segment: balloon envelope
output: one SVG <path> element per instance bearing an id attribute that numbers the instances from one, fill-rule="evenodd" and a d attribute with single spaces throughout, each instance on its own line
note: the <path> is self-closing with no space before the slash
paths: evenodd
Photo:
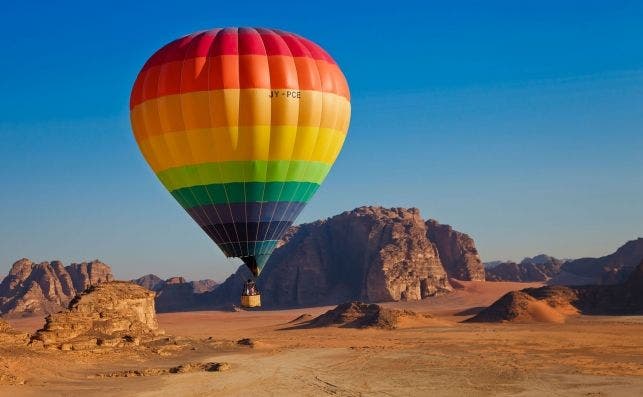
<path id="1" fill-rule="evenodd" d="M 257 28 L 226 28 L 195 33 L 171 42 L 159 50 L 145 63 L 133 86 L 130 103 L 131 124 L 137 142 L 144 157 L 161 182 L 178 202 L 228 257 L 241 257 L 257 276 L 283 235 L 325 179 L 344 142 L 350 119 L 350 96 L 346 79 L 336 63 L 322 48 L 308 40 L 288 32 Z"/>

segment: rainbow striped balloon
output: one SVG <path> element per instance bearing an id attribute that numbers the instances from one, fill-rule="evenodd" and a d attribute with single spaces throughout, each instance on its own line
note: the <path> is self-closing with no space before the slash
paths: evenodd
<path id="1" fill-rule="evenodd" d="M 258 275 L 277 243 L 322 183 L 339 153 L 345 139 L 350 119 L 350 96 L 346 79 L 336 63 L 321 47 L 304 38 L 284 31 L 256 28 L 225 28 L 194 33 L 169 43 L 158 51 L 145 63 L 133 86 L 130 104 L 132 129 L 142 154 L 162 183 L 188 213 L 228 257 L 240 257 Z"/>

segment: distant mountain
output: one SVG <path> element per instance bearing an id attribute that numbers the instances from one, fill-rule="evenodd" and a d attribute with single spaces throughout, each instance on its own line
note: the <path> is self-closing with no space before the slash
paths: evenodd
<path id="1" fill-rule="evenodd" d="M 643 314 L 643 260 L 630 273 L 627 279 L 622 283 L 610 285 L 568 286 L 549 286 L 538 288 L 530 288 L 519 291 L 513 291 L 505 295 L 472 318 L 467 322 L 564 322 L 567 316 L 579 313 L 597 315 L 638 315 Z"/>
<path id="2" fill-rule="evenodd" d="M 551 284 L 566 284 L 571 285 L 588 284 L 617 284 L 623 282 L 640 262 L 643 258 L 643 238 L 639 238 L 628 242 L 619 248 L 614 253 L 598 258 L 585 258 L 568 261 L 562 267 L 560 275 L 551 280 Z"/>
<path id="3" fill-rule="evenodd" d="M 157 291 L 165 285 L 165 281 L 159 277 L 153 274 L 148 274 L 136 279 L 130 281 L 152 291 Z"/>
<path id="4" fill-rule="evenodd" d="M 550 285 L 602 285 L 622 283 L 643 258 L 643 237 L 627 242 L 613 253 L 599 258 L 585 258 L 573 260 L 561 260 L 548 255 L 541 254 L 531 258 L 525 258 L 519 264 L 511 261 L 496 263 L 492 266 L 486 266 L 486 280 L 491 281 L 507 281 L 530 282 L 543 281 Z"/>
<path id="5" fill-rule="evenodd" d="M 179 311 L 197 306 L 197 297 L 201 294 L 212 291 L 219 285 L 215 280 L 208 279 L 193 281 L 188 281 L 183 277 L 178 276 L 163 280 L 152 273 L 130 281 L 156 293 L 155 301 L 157 312 Z"/>
<path id="6" fill-rule="evenodd" d="M 23 258 L 12 265 L 9 273 L 0 284 L 0 314 L 7 315 L 50 314 L 63 309 L 76 295 L 90 286 L 113 280 L 111 268 L 107 265 L 97 260 L 89 262 L 76 263 L 65 267 L 60 261 L 44 262 L 37 264 L 28 259 Z"/>
<path id="7" fill-rule="evenodd" d="M 160 291 L 168 284 L 176 284 L 189 283 L 194 293 L 202 293 L 211 291 L 217 287 L 219 283 L 211 279 L 205 279 L 194 281 L 188 281 L 183 277 L 178 276 L 164 280 L 153 274 L 148 274 L 137 279 L 131 280 L 134 283 L 153 291 Z"/>
<path id="8" fill-rule="evenodd" d="M 510 261 L 497 263 L 495 266 L 486 268 L 486 280 L 491 281 L 535 282 L 540 281 L 546 281 L 559 274 L 563 262 L 556 258 L 542 254 L 531 258 L 528 257 L 517 263 Z"/>
<path id="9" fill-rule="evenodd" d="M 483 265 L 486 271 L 486 269 L 488 269 L 492 268 L 502 263 L 506 262 L 507 261 L 497 260 L 493 260 L 495 261 L 484 262 Z"/>

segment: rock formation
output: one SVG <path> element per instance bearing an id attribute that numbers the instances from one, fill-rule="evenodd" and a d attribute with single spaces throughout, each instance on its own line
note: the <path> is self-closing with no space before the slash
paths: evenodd
<path id="1" fill-rule="evenodd" d="M 543 281 L 550 285 L 610 285 L 622 283 L 629 275 L 635 267 L 643 258 L 643 237 L 638 239 L 627 242 L 613 253 L 599 258 L 584 258 L 573 260 L 561 260 L 545 255 L 539 255 L 533 258 L 526 258 L 520 263 L 510 262 L 502 262 L 486 267 L 487 281 L 515 281 L 522 282 Z"/>
<path id="2" fill-rule="evenodd" d="M 348 300 L 359 299 L 373 302 L 397 300 L 415 300 L 450 291 L 451 287 L 435 247 L 427 237 L 427 228 L 417 209 L 369 207 L 363 207 L 323 220 L 298 226 L 289 233 L 287 242 L 276 249 L 258 281 L 258 285 L 267 306 L 285 307 L 335 304 Z M 214 302 L 237 302 L 244 279 L 249 278 L 249 273 L 241 269 L 206 297 Z"/>
<path id="3" fill-rule="evenodd" d="M 89 262 L 75 263 L 65 268 L 71 277 L 76 292 L 79 293 L 92 286 L 105 282 L 113 281 L 113 277 L 111 269 L 109 266 L 97 260 Z"/>
<path id="4" fill-rule="evenodd" d="M 348 302 L 339 305 L 336 307 L 317 317 L 307 321 L 297 321 L 298 325 L 291 328 L 306 328 L 329 327 L 354 328 L 371 328 L 394 329 L 400 328 L 405 321 L 418 322 L 425 322 L 433 317 L 427 314 L 420 314 L 407 310 L 388 309 L 376 304 L 368 304 L 361 302 Z"/>
<path id="5" fill-rule="evenodd" d="M 74 299 L 67 310 L 48 316 L 44 327 L 33 336 L 32 343 L 42 342 L 45 347 L 54 347 L 65 350 L 79 350 L 96 348 L 98 346 L 110 347 L 130 345 L 138 345 L 142 339 L 154 337 L 158 331 L 154 301 L 154 293 L 139 286 L 128 282 L 110 282 L 96 285 L 91 287 Z"/>
<path id="6" fill-rule="evenodd" d="M 267 307 L 286 307 L 328 305 L 351 300 L 379 301 L 414 300 L 451 291 L 447 273 L 442 265 L 440 249 L 460 279 L 484 280 L 484 270 L 472 239 L 465 234 L 455 231 L 447 225 L 441 225 L 434 221 L 424 222 L 417 209 L 362 207 L 327 219 L 291 227 L 279 244 L 258 280 L 258 286 L 262 294 L 262 303 Z M 196 296 L 197 307 L 204 308 L 237 303 L 244 281 L 253 276 L 242 266 L 212 292 Z"/>
<path id="7" fill-rule="evenodd" d="M 44 262 L 36 264 L 28 259 L 24 258 L 13 264 L 9 273 L 0 284 L 0 314 L 23 315 L 52 313 L 60 310 L 65 307 L 74 296 L 89 286 L 113 279 L 111 268 L 99 261 L 85 262 L 64 267 L 60 261 Z"/>
<path id="8" fill-rule="evenodd" d="M 10 344 L 10 345 L 23 344 L 27 343 L 29 339 L 27 334 L 25 333 L 14 330 L 8 323 L 1 319 L 0 320 L 0 346 Z"/>
<path id="9" fill-rule="evenodd" d="M 539 322 L 562 323 L 565 321 L 565 316 L 550 305 L 533 297 L 527 293 L 522 291 L 513 291 L 504 295 L 498 300 L 475 316 L 466 322 L 513 322 L 524 323 Z"/>
<path id="10" fill-rule="evenodd" d="M 152 291 L 156 292 L 156 308 L 158 312 L 170 312 L 197 309 L 199 305 L 198 301 L 199 295 L 214 290 L 219 284 L 213 280 L 207 279 L 189 282 L 183 277 L 174 277 L 164 280 L 153 274 L 148 274 L 132 281 L 132 282 Z"/>
<path id="11" fill-rule="evenodd" d="M 427 234 L 428 238 L 437 248 L 440 259 L 449 277 L 461 280 L 485 281 L 485 270 L 473 240 L 469 235 L 456 231 L 450 225 L 443 225 L 432 219 L 426 221 Z"/>
<path id="12" fill-rule="evenodd" d="M 487 281 L 501 281 L 530 282 L 547 281 L 556 276 L 560 273 L 563 261 L 547 255 L 539 255 L 532 258 L 525 258 L 519 264 L 511 261 L 500 263 L 493 267 L 486 269 L 486 277 Z"/>
<path id="13" fill-rule="evenodd" d="M 500 322 L 509 321 L 530 322 L 535 321 L 562 322 L 566 316 L 579 313 L 594 315 L 638 315 L 643 314 L 643 261 L 632 271 L 626 281 L 616 285 L 599 285 L 570 287 L 566 286 L 549 286 L 538 288 L 530 288 L 519 291 L 510 292 L 472 318 L 466 321 L 473 322 Z"/>

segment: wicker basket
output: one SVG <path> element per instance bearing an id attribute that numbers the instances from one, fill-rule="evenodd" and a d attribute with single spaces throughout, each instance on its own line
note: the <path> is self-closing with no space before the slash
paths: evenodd
<path id="1" fill-rule="evenodd" d="M 260 307 L 261 305 L 261 299 L 260 295 L 256 294 L 258 295 L 242 295 L 241 298 L 241 306 L 244 307 Z"/>

